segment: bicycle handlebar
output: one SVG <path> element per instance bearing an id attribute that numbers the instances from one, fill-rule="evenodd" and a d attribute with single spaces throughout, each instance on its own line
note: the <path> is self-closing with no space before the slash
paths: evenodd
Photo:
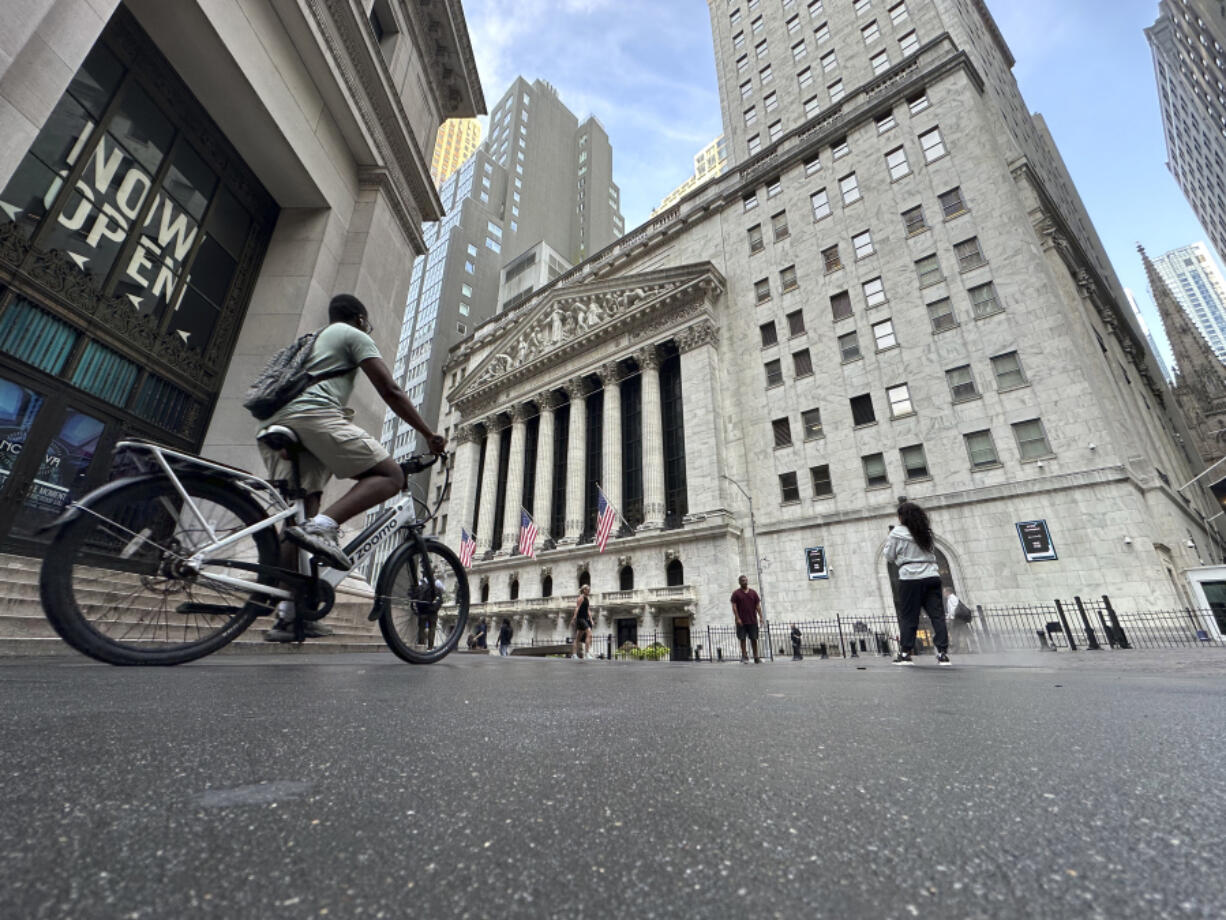
<path id="1" fill-rule="evenodd" d="M 403 461 L 399 465 L 406 476 L 414 475 L 427 469 L 445 457 L 445 453 L 436 454 L 413 455 Z"/>

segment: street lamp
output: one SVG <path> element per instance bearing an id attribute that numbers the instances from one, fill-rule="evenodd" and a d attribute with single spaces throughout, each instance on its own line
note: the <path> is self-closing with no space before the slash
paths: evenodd
<path id="1" fill-rule="evenodd" d="M 756 538 L 756 524 L 754 515 L 752 498 L 746 490 L 740 483 L 726 475 L 721 477 L 734 485 L 748 501 L 752 542 L 753 544 L 756 570 L 759 583 L 759 598 L 763 613 L 763 620 L 766 621 L 765 610 L 765 593 L 762 574 L 761 558 L 759 554 Z"/>

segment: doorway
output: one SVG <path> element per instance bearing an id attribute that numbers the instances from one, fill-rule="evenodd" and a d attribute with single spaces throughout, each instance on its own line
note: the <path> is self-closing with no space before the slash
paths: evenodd
<path id="1" fill-rule="evenodd" d="M 692 657 L 690 617 L 674 617 L 673 622 L 673 638 L 671 659 L 675 661 L 690 661 Z"/>
<path id="2" fill-rule="evenodd" d="M 628 643 L 632 646 L 637 646 L 637 620 L 633 618 L 620 618 L 615 621 L 616 635 L 616 649 L 620 650 L 625 645 Z"/>

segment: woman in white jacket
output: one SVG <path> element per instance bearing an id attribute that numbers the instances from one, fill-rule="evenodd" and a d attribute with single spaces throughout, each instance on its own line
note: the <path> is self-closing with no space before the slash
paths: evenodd
<path id="1" fill-rule="evenodd" d="M 896 509 L 900 524 L 892 528 L 884 550 L 885 558 L 898 567 L 900 604 L 900 651 L 893 663 L 899 665 L 913 665 L 912 654 L 914 650 L 916 633 L 921 609 L 926 611 L 933 625 L 938 665 L 951 665 L 948 655 L 948 634 L 942 596 L 942 585 L 936 560 L 933 537 L 927 513 L 915 503 L 905 501 Z"/>

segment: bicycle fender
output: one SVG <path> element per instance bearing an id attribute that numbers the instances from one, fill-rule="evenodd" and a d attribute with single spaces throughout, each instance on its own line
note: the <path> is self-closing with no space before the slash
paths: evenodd
<path id="1" fill-rule="evenodd" d="M 90 492 L 80 500 L 70 504 L 66 510 L 54 520 L 39 527 L 35 532 L 41 534 L 57 531 L 62 527 L 80 517 L 84 505 L 106 496 L 118 490 L 134 483 L 147 482 L 165 478 L 165 474 L 159 471 L 153 473 L 121 478 L 108 483 Z"/>

